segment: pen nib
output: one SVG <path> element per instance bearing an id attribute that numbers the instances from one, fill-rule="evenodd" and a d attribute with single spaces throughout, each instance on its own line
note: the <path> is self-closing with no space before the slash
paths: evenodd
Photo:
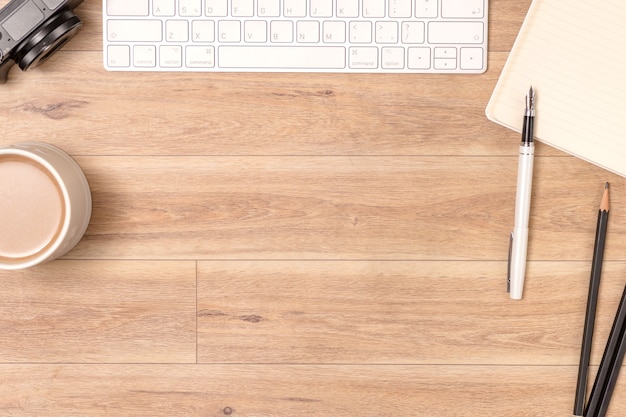
<path id="1" fill-rule="evenodd" d="M 526 97 L 526 110 L 529 111 L 534 111 L 535 107 L 535 95 L 532 85 L 529 90 L 528 94 Z"/>

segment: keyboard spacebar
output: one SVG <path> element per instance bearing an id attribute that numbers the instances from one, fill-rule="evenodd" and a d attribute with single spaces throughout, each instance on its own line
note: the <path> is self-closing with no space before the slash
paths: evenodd
<path id="1" fill-rule="evenodd" d="M 346 67 L 345 47 L 319 46 L 314 47 L 308 46 L 219 46 L 218 51 L 218 66 L 222 68 L 261 69 L 341 69 Z"/>

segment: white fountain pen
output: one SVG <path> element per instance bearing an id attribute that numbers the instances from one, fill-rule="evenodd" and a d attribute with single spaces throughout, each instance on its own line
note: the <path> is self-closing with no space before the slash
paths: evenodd
<path id="1" fill-rule="evenodd" d="M 526 267 L 526 263 L 529 227 L 529 220 L 532 184 L 534 153 L 533 133 L 535 110 L 535 96 L 532 86 L 526 98 L 526 107 L 524 117 L 521 142 L 519 149 L 519 156 L 514 227 L 511 237 L 509 256 L 508 289 L 511 299 L 518 300 L 522 298 Z"/>

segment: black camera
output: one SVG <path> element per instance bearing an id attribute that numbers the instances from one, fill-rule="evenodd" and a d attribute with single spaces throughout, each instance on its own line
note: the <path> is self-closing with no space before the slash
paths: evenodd
<path id="1" fill-rule="evenodd" d="M 82 25 L 81 20 L 73 13 L 73 9 L 79 6 L 83 0 L 13 0 L 0 10 L 0 84 L 6 83 L 10 68 L 16 63 L 24 71 L 33 68 L 42 63 L 73 37 Z"/>

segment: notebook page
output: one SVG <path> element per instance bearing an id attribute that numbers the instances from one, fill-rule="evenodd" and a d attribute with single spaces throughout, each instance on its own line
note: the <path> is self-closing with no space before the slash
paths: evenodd
<path id="1" fill-rule="evenodd" d="M 535 0 L 530 8 L 486 109 L 488 119 L 521 132 L 525 96 L 532 84 L 536 94 L 535 139 L 572 154 L 626 177 L 626 0 L 607 0 L 597 3 L 580 0 Z"/>

